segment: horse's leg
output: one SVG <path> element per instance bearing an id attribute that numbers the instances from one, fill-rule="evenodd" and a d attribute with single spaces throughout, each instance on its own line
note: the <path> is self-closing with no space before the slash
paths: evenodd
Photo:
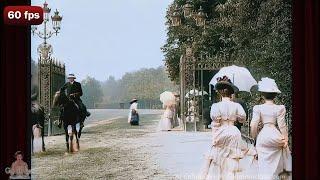
<path id="1" fill-rule="evenodd" d="M 72 147 L 72 152 L 77 152 L 78 150 L 78 146 L 77 141 L 78 143 L 77 138 L 77 130 L 75 125 L 73 125 L 72 128 L 72 136 L 71 134 L 72 138 L 72 144 L 73 142 Z"/>
<path id="2" fill-rule="evenodd" d="M 66 137 L 66 144 L 67 152 L 71 151 L 70 150 L 69 143 L 69 137 L 68 133 L 65 133 Z"/>
<path id="3" fill-rule="evenodd" d="M 67 128 L 67 126 L 64 126 L 65 134 L 66 138 L 66 142 L 67 152 L 71 151 L 70 150 L 69 143 L 69 136 Z"/>
<path id="4" fill-rule="evenodd" d="M 67 129 L 68 129 L 69 143 L 69 147 L 70 151 L 68 152 L 73 152 L 73 129 L 71 125 L 68 125 Z"/>
<path id="5" fill-rule="evenodd" d="M 81 127 L 80 128 L 80 123 L 77 123 L 75 128 L 75 132 L 76 142 L 78 152 L 80 148 L 79 141 L 79 135 Z"/>
<path id="6" fill-rule="evenodd" d="M 34 141 L 34 134 L 33 134 L 33 128 L 32 128 L 32 134 L 31 134 L 31 151 L 33 155 L 34 152 L 33 152 L 34 151 L 34 145 L 33 146 L 34 142 L 33 141 Z M 32 126 L 33 127 L 33 126 Z"/>
<path id="7" fill-rule="evenodd" d="M 42 151 L 45 151 L 45 147 L 44 136 L 44 127 L 43 125 L 41 129 L 42 143 Z"/>
<path id="8" fill-rule="evenodd" d="M 79 123 L 80 127 L 78 131 L 78 138 L 80 139 L 82 131 L 82 130 L 84 126 L 83 124 L 86 117 L 79 117 L 81 118 L 81 122 Z"/>
<path id="9" fill-rule="evenodd" d="M 74 147 L 73 141 L 73 137 L 74 133 L 70 134 L 69 135 L 69 139 L 70 137 L 69 142 L 70 140 L 70 146 L 69 144 L 70 148 L 70 152 L 74 152 L 74 148 L 73 145 Z"/>

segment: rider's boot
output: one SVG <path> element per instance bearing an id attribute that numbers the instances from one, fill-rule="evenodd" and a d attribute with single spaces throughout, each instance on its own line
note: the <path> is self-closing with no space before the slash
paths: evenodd
<path id="1" fill-rule="evenodd" d="M 82 120 L 80 123 L 80 128 L 81 130 L 84 126 L 84 122 Z"/>
<path id="2" fill-rule="evenodd" d="M 88 111 L 87 112 L 87 108 L 83 105 L 82 107 L 83 111 L 82 109 L 83 114 L 87 117 L 88 117 L 92 114 Z"/>

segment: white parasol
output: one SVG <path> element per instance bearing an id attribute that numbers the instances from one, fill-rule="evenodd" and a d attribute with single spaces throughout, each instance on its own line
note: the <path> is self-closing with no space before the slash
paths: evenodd
<path id="1" fill-rule="evenodd" d="M 239 90 L 240 91 L 245 91 L 250 92 L 251 87 L 257 84 L 257 82 L 253 77 L 247 68 L 246 68 L 233 65 L 231 66 L 221 68 L 219 72 L 216 74 L 214 76 L 210 82 L 209 84 L 213 85 L 214 87 L 217 82 L 217 78 L 220 77 L 227 76 L 232 82 Z"/>
<path id="2" fill-rule="evenodd" d="M 173 93 L 169 91 L 166 91 L 160 94 L 160 101 L 165 105 L 171 105 L 176 103 L 176 99 L 174 93 Z"/>

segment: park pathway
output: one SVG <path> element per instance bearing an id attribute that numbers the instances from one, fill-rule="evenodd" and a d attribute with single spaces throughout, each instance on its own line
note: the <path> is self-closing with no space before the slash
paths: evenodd
<path id="1" fill-rule="evenodd" d="M 32 174 L 34 179 L 121 179 L 131 179 L 135 180 L 144 179 L 170 179 L 194 179 L 193 176 L 198 175 L 203 162 L 204 154 L 208 149 L 210 142 L 210 133 L 199 133 L 178 131 L 164 132 L 157 132 L 156 129 L 162 111 L 149 111 L 145 110 L 141 116 L 141 126 L 135 127 L 127 125 L 127 118 L 123 117 L 125 112 L 115 112 L 111 119 L 103 120 L 102 112 L 98 113 L 94 112 L 92 117 L 101 117 L 96 120 L 88 120 L 81 139 L 80 144 L 81 149 L 78 153 L 65 155 L 65 145 L 64 136 L 53 136 L 45 138 L 47 151 L 33 156 L 32 159 Z"/>

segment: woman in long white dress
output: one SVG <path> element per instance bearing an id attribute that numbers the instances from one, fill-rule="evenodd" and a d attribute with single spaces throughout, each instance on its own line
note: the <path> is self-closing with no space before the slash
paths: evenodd
<path id="1" fill-rule="evenodd" d="M 132 119 L 132 113 L 134 110 L 137 114 L 138 106 L 138 102 L 137 104 L 138 100 L 135 98 L 131 100 L 130 103 L 131 104 L 129 110 L 128 119 L 128 123 L 130 123 Z"/>
<path id="2" fill-rule="evenodd" d="M 251 127 L 251 135 L 253 138 L 257 138 L 256 142 L 256 146 L 258 157 L 259 175 L 260 179 L 265 179 L 269 180 L 278 179 L 282 176 L 281 178 L 291 178 L 290 174 L 291 170 L 292 159 L 290 151 L 288 145 L 288 131 L 287 126 L 285 120 L 286 109 L 284 105 L 278 105 L 274 103 L 274 99 L 278 93 L 281 93 L 276 84 L 274 80 L 269 78 L 264 78 L 258 83 L 259 91 L 261 92 L 265 102 L 264 104 L 254 106 L 252 120 L 250 125 Z M 259 122 L 263 122 L 263 128 L 258 134 L 258 126 Z"/>
<path id="3" fill-rule="evenodd" d="M 42 152 L 42 146 L 43 148 L 42 142 L 43 144 L 42 139 L 41 128 L 44 128 L 39 125 L 40 124 L 36 124 L 32 126 L 33 134 L 33 141 L 32 152 L 35 153 Z"/>
<path id="4" fill-rule="evenodd" d="M 162 117 L 160 121 L 159 120 L 158 130 L 163 131 L 170 131 L 172 128 L 172 122 L 174 113 L 173 110 L 173 106 L 171 105 L 166 105 L 166 110 L 164 112 Z"/>
<path id="5" fill-rule="evenodd" d="M 240 160 L 244 158 L 244 153 L 242 147 L 242 140 L 241 133 L 238 129 L 234 124 L 235 121 L 244 122 L 246 118 L 246 114 L 244 110 L 240 104 L 235 102 L 231 101 L 231 96 L 234 92 L 236 88 L 226 76 L 222 78 L 218 78 L 218 82 L 215 87 L 217 91 L 222 98 L 221 101 L 212 105 L 210 114 L 212 121 L 211 125 L 213 138 L 211 149 L 206 161 L 206 164 L 201 176 L 202 179 L 208 179 L 213 180 L 217 179 L 220 180 L 222 179 L 229 180 L 238 178 L 242 171 L 242 167 L 240 167 Z"/>

